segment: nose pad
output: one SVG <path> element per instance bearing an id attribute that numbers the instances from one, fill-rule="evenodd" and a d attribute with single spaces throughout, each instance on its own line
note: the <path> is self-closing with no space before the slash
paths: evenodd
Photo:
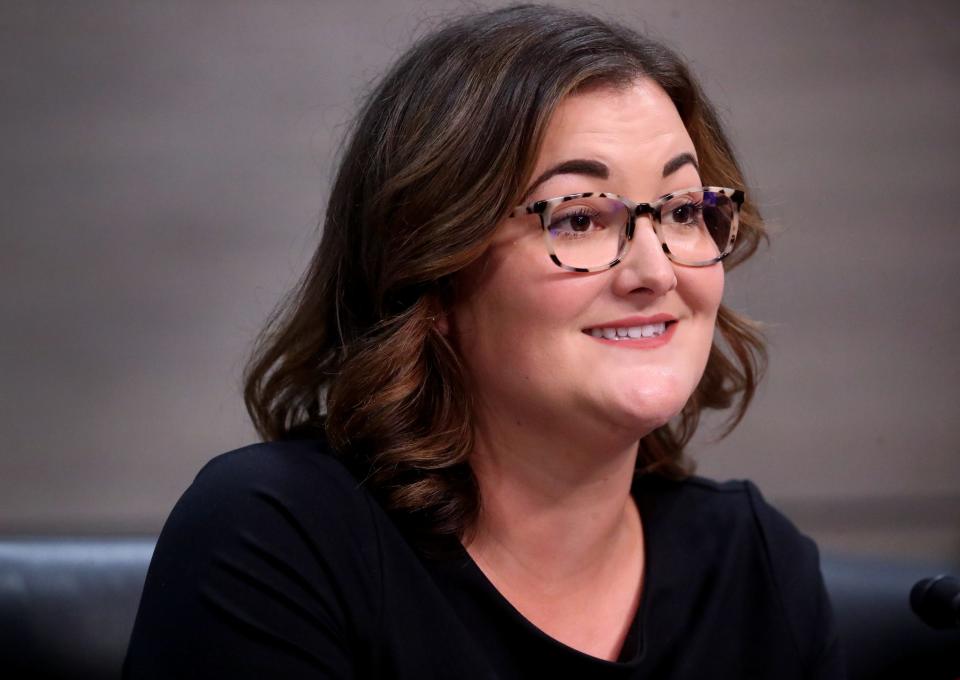
<path id="1" fill-rule="evenodd" d="M 636 216 L 632 238 L 626 254 L 618 267 L 613 270 L 617 272 L 617 279 L 614 286 L 617 293 L 626 294 L 645 289 L 657 294 L 663 294 L 676 287 L 677 281 L 675 266 L 668 256 L 655 230 L 652 218 L 648 215 Z"/>

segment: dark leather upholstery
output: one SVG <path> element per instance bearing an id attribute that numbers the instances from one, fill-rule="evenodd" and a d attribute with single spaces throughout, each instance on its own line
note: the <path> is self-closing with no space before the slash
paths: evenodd
<path id="1" fill-rule="evenodd" d="M 959 569 L 950 569 L 940 565 L 886 562 L 875 559 L 833 557 L 822 558 L 822 569 L 841 633 L 850 679 L 855 680 L 953 679 L 960 678 L 960 630 L 940 631 L 928 627 L 910 610 L 909 595 L 912 586 L 921 579 L 946 572 L 957 573 Z"/>
<path id="2" fill-rule="evenodd" d="M 116 538 L 0 538 L 0 678 L 118 678 L 155 539 L 151 537 Z M 836 610 L 852 680 L 933 679 L 952 680 L 960 676 L 960 631 L 936 631 L 925 626 L 910 611 L 908 601 L 909 590 L 915 581 L 942 571 L 928 565 L 892 564 L 876 560 L 829 558 L 823 560 L 824 575 Z"/>
<path id="3" fill-rule="evenodd" d="M 150 559 L 155 545 L 156 537 L 111 537 L 107 538 L 7 538 L 0 540 L 0 678 L 118 678 Z"/>

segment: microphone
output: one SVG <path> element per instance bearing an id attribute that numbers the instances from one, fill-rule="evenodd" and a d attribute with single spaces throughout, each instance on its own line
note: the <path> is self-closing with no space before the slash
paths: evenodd
<path id="1" fill-rule="evenodd" d="M 912 588 L 910 594 L 910 601 L 911 607 L 915 614 L 928 625 L 936 629 L 960 628 L 960 579 L 946 574 L 942 574 L 937 576 L 920 580 Z"/>

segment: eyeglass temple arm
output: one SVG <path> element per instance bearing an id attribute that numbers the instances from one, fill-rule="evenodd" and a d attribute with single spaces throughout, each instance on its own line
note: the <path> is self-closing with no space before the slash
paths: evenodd
<path id="1" fill-rule="evenodd" d="M 516 206 L 508 215 L 509 218 L 513 218 L 522 217 L 527 215 L 538 214 L 542 213 L 546 209 L 547 203 L 546 199 L 529 204 Z"/>

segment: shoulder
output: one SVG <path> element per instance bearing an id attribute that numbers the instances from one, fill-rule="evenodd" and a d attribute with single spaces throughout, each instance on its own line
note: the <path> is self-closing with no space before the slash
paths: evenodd
<path id="1" fill-rule="evenodd" d="M 755 484 L 748 480 L 718 481 L 698 476 L 691 476 L 679 481 L 659 479 L 644 480 L 640 493 L 652 495 L 659 512 L 682 516 L 689 516 L 692 520 L 712 523 L 715 529 L 741 530 L 753 535 L 776 542 L 783 540 L 794 541 L 812 546 L 812 541 L 801 534 L 788 518 L 767 502 Z"/>
<path id="2" fill-rule="evenodd" d="M 765 588 L 770 594 L 770 606 L 779 611 L 788 628 L 799 657 L 812 668 L 836 657 L 836 636 L 820 568 L 819 552 L 814 541 L 800 531 L 791 520 L 767 501 L 755 484 L 747 480 L 717 481 L 695 476 L 677 482 L 661 480 L 651 484 L 661 521 L 685 532 L 684 539 L 716 564 L 736 565 L 729 578 L 750 579 L 754 594 Z"/>
<path id="3" fill-rule="evenodd" d="M 369 496 L 361 484 L 337 458 L 323 440 L 295 440 L 252 444 L 214 457 L 201 468 L 188 491 L 194 490 L 216 494 L 277 493 L 292 501 L 303 495 L 310 497 L 311 503 L 324 505 L 326 509 L 352 507 L 365 504 Z"/>
<path id="4" fill-rule="evenodd" d="M 675 522 L 686 524 L 703 533 L 715 536 L 725 552 L 741 550 L 758 554 L 780 588 L 788 587 L 798 579 L 806 579 L 811 582 L 819 579 L 819 557 L 816 545 L 811 539 L 798 530 L 791 520 L 767 501 L 754 483 L 748 480 L 717 481 L 697 476 L 692 476 L 681 481 L 660 480 L 652 484 L 658 514 L 664 514 Z"/>
<path id="5" fill-rule="evenodd" d="M 175 535 L 206 536 L 210 545 L 243 536 L 267 543 L 274 543 L 287 537 L 315 552 L 319 549 L 353 549 L 372 558 L 377 546 L 374 500 L 321 440 L 304 440 L 254 444 L 216 456 L 203 466 L 174 508 L 161 535 Z"/>
<path id="6" fill-rule="evenodd" d="M 292 484 L 294 489 L 305 486 L 315 489 L 318 484 L 326 491 L 337 492 L 348 495 L 355 495 L 359 489 L 359 483 L 334 456 L 325 443 L 319 439 L 257 443 L 221 454 L 211 459 L 201 468 L 192 485 L 227 491 L 274 484 Z"/>
<path id="7" fill-rule="evenodd" d="M 378 635 L 381 601 L 381 520 L 372 498 L 320 441 L 294 441 L 253 445 L 215 457 L 202 468 L 173 509 L 161 533 L 148 573 L 127 659 L 128 677 L 263 677 L 352 676 L 358 649 L 365 649 Z"/>
<path id="8" fill-rule="evenodd" d="M 694 476 L 682 483 L 686 488 L 684 493 L 689 497 L 697 500 L 701 510 L 708 512 L 717 522 L 721 522 L 751 540 L 765 557 L 772 575 L 780 581 L 779 586 L 783 587 L 802 575 L 810 578 L 819 577 L 819 556 L 815 542 L 800 531 L 789 518 L 768 502 L 754 483 L 748 480 L 733 480 L 721 482 Z"/>
<path id="9" fill-rule="evenodd" d="M 698 476 L 690 476 L 681 480 L 671 480 L 652 476 L 639 479 L 634 492 L 649 505 L 650 512 L 673 525 L 687 525 L 731 538 L 733 533 L 744 532 L 748 535 L 753 535 L 758 527 L 758 514 L 777 513 L 763 499 L 759 491 L 752 482 L 745 480 L 718 481 Z"/>

